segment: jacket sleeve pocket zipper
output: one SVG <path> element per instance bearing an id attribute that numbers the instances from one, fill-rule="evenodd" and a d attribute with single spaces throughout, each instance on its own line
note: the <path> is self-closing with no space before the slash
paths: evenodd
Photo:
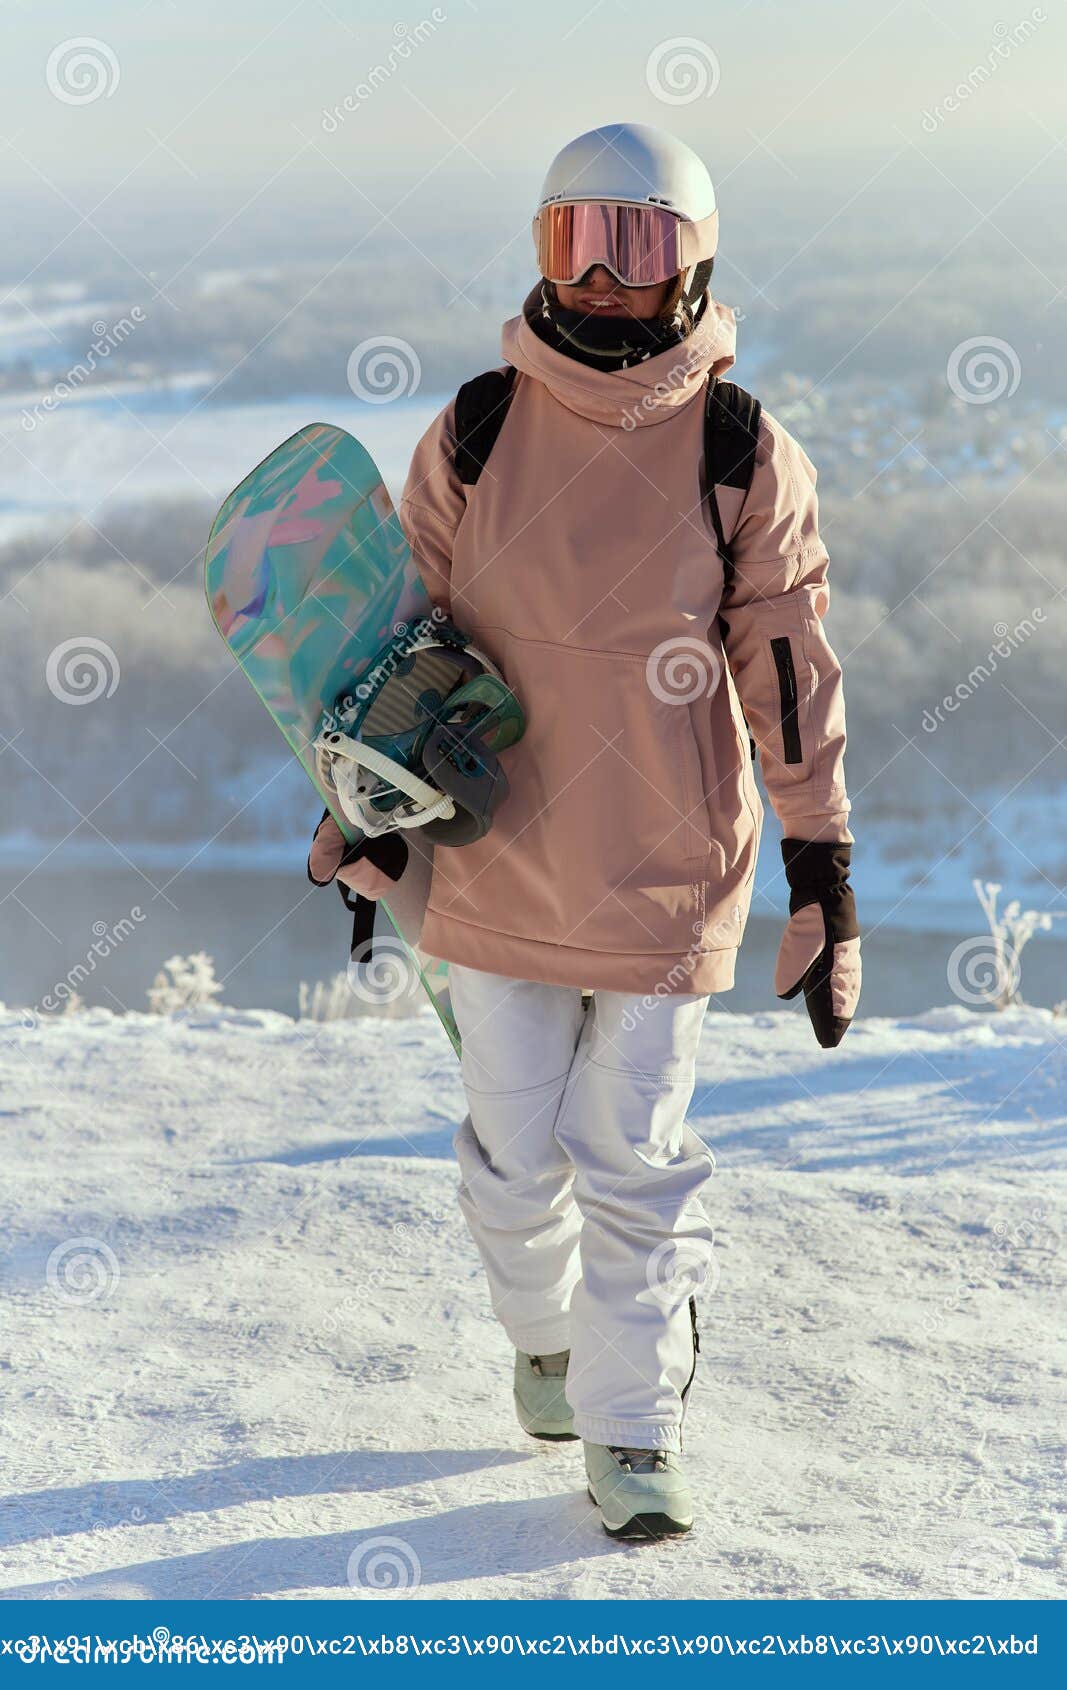
<path id="1" fill-rule="evenodd" d="M 789 636 L 772 638 L 770 643 L 778 679 L 784 760 L 788 764 L 800 763 L 803 759 L 799 730 L 797 681 Z"/>

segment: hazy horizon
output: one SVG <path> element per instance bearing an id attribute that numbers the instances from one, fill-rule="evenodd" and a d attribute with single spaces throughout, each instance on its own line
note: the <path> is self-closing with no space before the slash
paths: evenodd
<path id="1" fill-rule="evenodd" d="M 1067 18 L 1048 4 L 1006 10 L 995 0 L 896 0 L 896 4 L 811 0 L 802 10 L 781 0 L 764 0 L 715 13 L 694 2 L 648 11 L 616 3 L 571 6 L 544 0 L 534 15 L 468 0 L 390 10 L 366 2 L 328 7 L 285 0 L 234 0 L 224 9 L 194 0 L 180 8 L 113 0 L 86 11 L 71 0 L 7 14 L 5 132 L 15 143 L 0 155 L 0 176 L 6 187 L 36 169 L 60 184 L 101 180 L 108 190 L 142 192 L 147 182 L 263 180 L 320 150 L 323 169 L 373 166 L 376 177 L 417 176 L 453 156 L 490 181 L 498 168 L 525 174 L 532 188 L 553 151 L 576 131 L 619 118 L 670 126 L 705 154 L 723 178 L 749 154 L 761 153 L 788 170 L 791 158 L 823 147 L 892 149 L 903 140 L 960 153 L 999 155 L 1055 139 Z M 88 37 L 102 44 L 106 93 L 83 104 L 63 103 L 48 85 L 46 70 L 61 44 Z M 48 77 L 82 88 L 60 54 Z M 952 90 L 975 71 L 977 81 L 950 111 Z M 323 115 L 340 108 L 344 117 L 331 135 L 323 128 Z"/>

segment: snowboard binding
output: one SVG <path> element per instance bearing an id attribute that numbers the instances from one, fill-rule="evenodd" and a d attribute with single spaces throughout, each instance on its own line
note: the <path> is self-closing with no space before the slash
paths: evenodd
<path id="1" fill-rule="evenodd" d="M 493 663 L 450 622 L 434 618 L 400 633 L 372 659 L 356 688 L 327 711 L 314 744 L 320 782 L 347 820 L 367 838 L 416 827 L 430 845 L 461 846 L 487 834 L 495 811 L 509 789 L 497 755 L 520 739 L 526 727 L 523 710 Z"/>

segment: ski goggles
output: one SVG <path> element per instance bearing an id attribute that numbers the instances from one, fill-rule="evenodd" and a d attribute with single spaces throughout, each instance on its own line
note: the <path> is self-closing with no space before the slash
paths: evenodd
<path id="1" fill-rule="evenodd" d="M 602 265 L 624 286 L 643 287 L 665 282 L 698 261 L 709 241 L 713 252 L 717 213 L 700 223 L 693 223 L 659 207 L 615 202 L 586 201 L 543 206 L 534 219 L 533 230 L 541 274 L 551 283 L 576 284 L 593 266 Z"/>

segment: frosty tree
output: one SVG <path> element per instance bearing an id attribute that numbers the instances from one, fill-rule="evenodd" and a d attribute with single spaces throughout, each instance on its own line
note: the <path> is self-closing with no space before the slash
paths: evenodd
<path id="1" fill-rule="evenodd" d="M 150 1012 L 164 1015 L 211 1004 L 223 989 L 215 978 L 213 959 L 203 951 L 184 957 L 176 955 L 165 961 L 147 993 Z"/>
<path id="2" fill-rule="evenodd" d="M 995 1008 L 1002 1009 L 1021 1001 L 1021 953 L 1035 932 L 1050 931 L 1054 919 L 1063 918 L 1058 914 L 1022 909 L 1019 899 L 1012 900 L 998 915 L 997 900 L 1002 888 L 999 884 L 975 879 L 972 884 L 989 925 L 992 947 L 986 996 Z"/>

